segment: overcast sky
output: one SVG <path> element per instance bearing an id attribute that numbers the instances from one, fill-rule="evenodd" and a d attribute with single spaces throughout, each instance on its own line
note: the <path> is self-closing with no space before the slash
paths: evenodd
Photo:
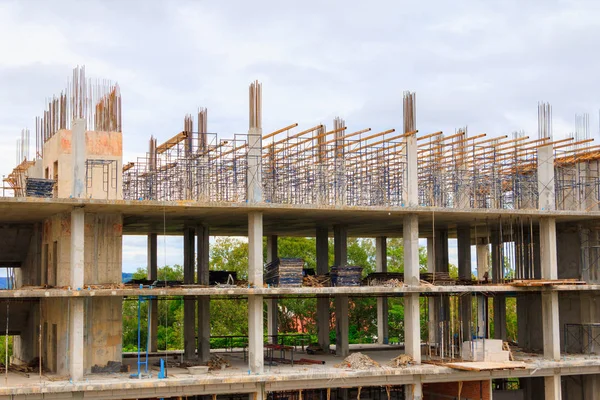
<path id="1" fill-rule="evenodd" d="M 85 64 L 88 77 L 109 79 L 119 82 L 123 98 L 124 162 L 145 151 L 150 134 L 165 140 L 182 129 L 184 115 L 207 106 L 209 131 L 227 136 L 247 131 L 247 86 L 254 78 L 263 82 L 263 124 L 265 133 L 296 122 L 305 128 L 320 123 L 330 124 L 335 115 L 345 119 L 350 131 L 370 127 L 375 131 L 402 127 L 402 91 L 409 90 L 417 92 L 417 128 L 423 133 L 437 131 L 454 132 L 456 128 L 468 126 L 469 133 L 508 134 L 517 129 L 536 136 L 537 101 L 547 101 L 553 105 L 555 138 L 573 131 L 575 114 L 589 112 L 592 136 L 598 138 L 600 39 L 600 1 L 371 1 L 319 2 L 179 1 L 6 1 L 0 0 L 0 141 L 2 174 L 8 174 L 15 164 L 15 140 L 22 128 L 34 129 L 34 117 L 42 113 L 45 99 L 63 90 L 73 66 Z M 141 239 L 129 239 L 124 242 L 124 271 L 145 265 L 145 242 Z M 166 259 L 169 264 L 180 261 L 178 244 L 168 242 Z"/>

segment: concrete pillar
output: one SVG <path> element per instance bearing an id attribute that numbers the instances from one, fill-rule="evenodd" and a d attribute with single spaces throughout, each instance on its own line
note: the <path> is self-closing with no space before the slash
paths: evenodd
<path id="1" fill-rule="evenodd" d="M 542 292 L 542 314 L 543 336 L 544 358 L 549 360 L 560 361 L 560 337 L 559 314 L 558 292 L 553 291 L 551 292 Z"/>
<path id="2" fill-rule="evenodd" d="M 553 144 L 537 147 L 537 169 L 538 183 L 539 205 L 539 210 L 556 210 L 556 205 L 555 194 L 554 159 Z"/>
<path id="3" fill-rule="evenodd" d="M 405 399 L 408 400 L 422 400 L 423 398 L 423 390 L 422 383 L 418 382 L 419 383 L 409 384 L 411 385 L 406 385 L 405 390 Z"/>
<path id="4" fill-rule="evenodd" d="M 267 325 L 268 339 L 270 343 L 277 343 L 278 323 L 278 302 L 276 298 L 267 299 Z M 278 258 L 277 242 L 278 242 L 276 235 L 267 236 L 267 263 L 274 261 Z"/>
<path id="5" fill-rule="evenodd" d="M 560 334 L 559 317 L 558 292 L 542 292 L 543 341 L 544 347 L 544 358 L 557 361 L 560 360 Z M 555 219 L 544 217 L 540 219 L 540 256 L 542 279 L 557 279 L 557 273 L 558 269 L 556 247 L 556 230 Z"/>
<path id="6" fill-rule="evenodd" d="M 183 358 L 186 360 L 191 360 L 196 358 L 196 344 L 195 337 L 196 321 L 195 299 L 186 295 L 184 298 L 184 319 L 183 323 L 184 333 L 184 354 Z M 184 258 L 184 284 L 191 284 L 195 283 L 194 275 L 194 257 L 195 253 L 194 234 L 195 233 L 193 228 L 186 227 L 184 230 L 183 244 Z"/>
<path id="7" fill-rule="evenodd" d="M 78 381 L 83 379 L 84 369 L 84 298 L 73 298 L 69 300 L 69 333 L 68 337 L 69 359 L 68 367 L 70 376 L 73 381 Z M 84 254 L 85 234 L 84 224 L 85 214 L 83 208 L 76 208 L 71 213 L 71 234 L 70 243 L 71 247 L 70 262 L 70 285 L 73 290 L 83 289 L 84 283 L 84 266 L 85 258 Z"/>
<path id="8" fill-rule="evenodd" d="M 381 297 L 377 297 L 377 321 L 378 343 L 381 344 L 389 344 L 388 304 L 388 299 L 385 295 Z M 387 237 L 376 237 L 376 272 L 387 272 Z"/>
<path id="9" fill-rule="evenodd" d="M 464 281 L 471 280 L 471 244 L 470 225 L 464 225 L 457 228 L 458 271 L 459 279 Z M 472 296 L 467 294 L 460 297 L 460 316 L 462 323 L 462 334 L 463 340 L 471 340 L 473 331 L 471 321 L 472 309 L 471 311 L 472 301 Z"/>
<path id="10" fill-rule="evenodd" d="M 547 217 L 542 217 L 540 220 L 540 259 L 542 271 L 542 279 L 558 279 L 556 227 L 555 218 Z"/>
<path id="11" fill-rule="evenodd" d="M 407 164 L 407 175 L 405 180 L 406 184 L 408 206 L 414 207 L 419 205 L 418 202 L 418 168 L 417 161 L 418 149 L 416 133 L 406 136 L 406 146 L 405 148 Z"/>
<path id="12" fill-rule="evenodd" d="M 199 296 L 197 309 L 198 317 L 198 328 L 197 355 L 200 362 L 205 362 L 210 359 L 210 296 Z M 210 236 L 209 227 L 200 224 L 196 228 L 197 252 L 197 284 L 209 286 L 209 242 Z"/>
<path id="13" fill-rule="evenodd" d="M 249 368 L 252 373 L 259 374 L 263 372 L 264 364 L 264 345 L 263 338 L 264 332 L 263 309 L 263 296 L 257 295 L 248 295 L 248 328 Z M 262 243 L 263 233 L 263 220 L 261 212 L 250 212 L 248 216 L 248 280 L 251 287 L 263 288 L 263 247 Z"/>
<path id="14" fill-rule="evenodd" d="M 501 231 L 496 229 L 491 231 L 491 258 L 492 280 L 496 283 L 501 283 L 504 279 L 504 262 L 503 239 L 501 236 Z M 496 294 L 493 299 L 494 319 L 494 338 L 496 339 L 507 340 L 506 321 L 506 296 L 502 294 Z"/>
<path id="15" fill-rule="evenodd" d="M 329 335 L 330 327 L 330 301 L 328 297 L 317 297 L 317 332 L 319 345 L 327 352 L 330 346 L 330 339 Z M 323 275 L 329 272 L 328 231 L 327 227 L 319 227 L 316 231 L 316 271 L 317 275 Z"/>
<path id="16" fill-rule="evenodd" d="M 490 252 L 488 243 L 478 243 L 476 247 L 477 267 L 477 280 L 484 280 L 487 272 L 489 278 L 489 268 Z"/>
<path id="17" fill-rule="evenodd" d="M 157 263 L 157 233 L 149 233 L 147 240 L 147 278 L 151 281 L 155 281 L 158 279 L 157 272 L 158 268 Z M 152 304 L 151 307 L 151 314 L 149 318 L 150 330 L 149 342 L 148 347 L 150 352 L 156 352 L 158 349 L 157 343 L 158 321 L 158 299 L 155 298 L 150 300 Z"/>
<path id="18" fill-rule="evenodd" d="M 482 281 L 489 277 L 489 261 L 490 257 L 489 244 L 481 242 L 478 242 L 476 246 L 477 270 L 477 279 Z M 487 338 L 488 336 L 487 302 L 487 298 L 482 295 L 477 295 L 477 327 L 476 336 L 479 338 Z"/>
<path id="19" fill-rule="evenodd" d="M 438 347 L 442 342 L 442 327 L 439 325 L 443 324 L 444 336 L 447 336 L 448 326 L 448 322 L 450 319 L 450 305 L 449 298 L 447 295 L 444 295 L 433 298 L 434 308 L 434 315 L 431 319 L 436 338 L 435 342 L 438 343 Z M 435 230 L 434 245 L 434 262 L 435 272 L 449 272 L 448 241 L 448 232 L 447 228 L 440 228 Z"/>
<path id="20" fill-rule="evenodd" d="M 404 280 L 407 285 L 414 286 L 420 285 L 419 256 L 419 247 L 418 238 L 419 234 L 418 217 L 416 214 L 409 214 L 404 217 L 403 225 L 404 265 Z M 418 293 L 407 293 L 404 297 L 404 321 L 405 353 L 411 356 L 416 364 L 421 362 L 420 310 Z"/>
<path id="21" fill-rule="evenodd" d="M 562 398 L 561 378 L 560 375 L 553 375 L 544 377 L 545 395 L 545 400 L 561 400 Z"/>
<path id="22" fill-rule="evenodd" d="M 436 342 L 436 329 L 437 325 L 436 312 L 436 305 L 435 298 L 431 297 L 427 298 L 429 323 L 428 324 L 428 341 L 431 345 Z M 434 242 L 433 237 L 427 237 L 427 272 L 431 273 L 435 272 L 435 266 L 434 262 L 435 258 L 434 251 Z"/>
<path id="23" fill-rule="evenodd" d="M 349 349 L 348 336 L 349 330 L 348 321 L 349 317 L 348 312 L 348 296 L 344 295 L 336 295 L 334 301 L 335 305 L 336 325 L 336 354 L 340 356 L 345 357 L 349 355 Z M 334 225 L 334 264 L 338 266 L 347 265 L 347 227 L 340 225 Z"/>
<path id="24" fill-rule="evenodd" d="M 86 178 L 86 119 L 75 119 L 72 123 L 72 134 L 71 143 L 73 175 L 71 197 L 78 198 L 85 197 L 86 191 L 85 176 Z"/>

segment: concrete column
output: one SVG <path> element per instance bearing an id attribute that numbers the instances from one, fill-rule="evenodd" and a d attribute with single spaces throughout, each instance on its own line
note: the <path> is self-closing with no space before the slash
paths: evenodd
<path id="1" fill-rule="evenodd" d="M 248 295 L 248 321 L 249 333 L 248 337 L 249 359 L 249 368 L 252 373 L 259 374 L 263 372 L 264 364 L 264 345 L 263 338 L 264 332 L 263 309 L 263 296 L 255 295 Z M 248 280 L 251 287 L 263 288 L 263 247 L 262 243 L 263 233 L 263 220 L 261 212 L 250 212 L 248 216 Z"/>
<path id="2" fill-rule="evenodd" d="M 348 321 L 349 317 L 348 312 L 348 296 L 344 295 L 336 295 L 334 301 L 335 305 L 336 327 L 336 354 L 340 356 L 345 357 L 349 355 L 349 349 L 348 336 L 349 330 Z M 347 230 L 345 226 L 339 225 L 334 225 L 334 264 L 338 266 L 342 266 L 347 264 Z"/>
<path id="3" fill-rule="evenodd" d="M 405 181 L 406 181 L 407 199 L 408 206 L 418 206 L 418 168 L 417 161 L 418 149 L 416 133 L 406 136 L 406 148 L 405 146 L 407 165 L 407 175 Z"/>
<path id="4" fill-rule="evenodd" d="M 72 136 L 71 141 L 72 161 L 73 175 L 71 195 L 75 198 L 80 198 L 85 197 L 86 191 L 86 186 L 85 182 L 86 170 L 86 119 L 75 119 L 72 123 Z"/>
<path id="5" fill-rule="evenodd" d="M 560 375 L 553 375 L 544 377 L 545 395 L 545 400 L 561 400 L 562 398 L 561 378 Z"/>
<path id="6" fill-rule="evenodd" d="M 556 225 L 555 218 L 547 217 L 542 217 L 540 220 L 540 257 L 542 273 L 542 279 L 551 279 L 553 280 L 558 278 L 557 250 L 556 231 Z"/>
<path id="7" fill-rule="evenodd" d="M 329 330 L 330 332 L 330 301 L 328 297 L 317 297 L 317 320 L 318 342 L 322 349 L 328 352 L 330 345 Z M 329 272 L 328 231 L 327 227 L 319 227 L 316 231 L 316 271 L 317 275 L 323 275 Z"/>
<path id="8" fill-rule="evenodd" d="M 542 292 L 542 314 L 544 358 L 549 360 L 560 361 L 560 337 L 559 314 L 558 292 L 555 291 L 551 292 Z"/>
<path id="9" fill-rule="evenodd" d="M 493 230 L 491 233 L 491 260 L 492 278 L 493 282 L 498 283 L 502 282 L 504 279 L 504 263 L 503 240 L 500 230 Z M 493 299 L 494 319 L 494 338 L 496 339 L 507 340 L 506 331 L 506 296 L 502 294 L 496 294 Z"/>
<path id="10" fill-rule="evenodd" d="M 71 232 L 70 243 L 71 247 L 70 264 L 70 285 L 73 290 L 83 289 L 84 285 L 84 272 L 85 268 L 84 257 L 85 229 L 85 213 L 83 208 L 75 208 L 71 213 Z"/>
<path id="11" fill-rule="evenodd" d="M 449 272 L 448 241 L 448 232 L 447 228 L 440 228 L 435 230 L 434 245 L 434 260 L 435 272 Z M 444 334 L 446 334 L 448 327 L 448 322 L 450 319 L 450 306 L 449 297 L 445 295 L 437 297 L 434 297 L 434 315 L 432 319 L 432 323 L 434 326 L 436 337 L 435 341 L 439 346 L 442 342 L 440 323 L 444 323 Z"/>
<path id="12" fill-rule="evenodd" d="M 429 318 L 428 329 L 428 341 L 431 345 L 436 342 L 436 326 L 437 328 L 436 309 L 435 298 L 431 297 L 427 299 L 428 309 L 428 314 Z M 435 266 L 434 262 L 435 258 L 434 253 L 434 242 L 433 237 L 427 237 L 427 272 L 431 273 L 435 272 Z"/>
<path id="13" fill-rule="evenodd" d="M 157 263 L 157 234 L 155 233 L 148 234 L 147 247 L 147 274 L 148 280 L 155 281 L 158 279 L 157 272 L 158 268 Z M 152 304 L 151 307 L 151 314 L 149 319 L 150 329 L 149 345 L 148 346 L 150 352 L 156 352 L 158 349 L 157 343 L 158 321 L 158 299 L 155 298 L 150 300 Z"/>
<path id="14" fill-rule="evenodd" d="M 539 204 L 539 210 L 556 210 L 556 205 L 555 194 L 554 159 L 553 144 L 537 147 L 537 164 L 538 182 Z"/>
<path id="15" fill-rule="evenodd" d="M 544 351 L 544 358 L 557 361 L 560 360 L 560 332 L 559 317 L 558 292 L 542 292 L 543 339 Z M 542 279 L 557 279 L 557 273 L 558 269 L 556 249 L 556 233 L 555 218 L 540 218 L 540 256 Z"/>
<path id="16" fill-rule="evenodd" d="M 195 298 L 188 296 L 184 296 L 184 319 L 183 323 L 184 333 L 184 360 L 191 360 L 196 358 L 196 347 L 195 332 L 196 322 Z M 194 229 L 186 227 L 184 230 L 183 244 L 184 258 L 184 284 L 191 284 L 195 283 L 194 275 L 194 257 L 195 253 L 194 236 Z"/>
<path id="17" fill-rule="evenodd" d="M 197 355 L 200 362 L 205 362 L 210 359 L 210 296 L 199 296 L 197 309 L 198 317 L 198 328 Z M 203 225 L 198 225 L 196 228 L 197 252 L 197 282 L 201 285 L 209 286 L 209 241 L 210 237 L 209 228 Z"/>
<path id="18" fill-rule="evenodd" d="M 384 296 L 380 297 L 377 297 L 377 321 L 378 343 L 381 344 L 389 344 L 388 304 L 388 298 Z M 376 272 L 387 272 L 387 237 L 376 237 Z"/>
<path id="19" fill-rule="evenodd" d="M 489 260 L 490 256 L 489 245 L 486 243 L 477 243 L 476 247 L 477 267 L 477 279 L 481 281 L 485 280 L 486 276 L 489 278 Z M 477 295 L 477 329 L 476 336 L 479 338 L 488 338 L 487 304 L 487 298 L 482 295 Z"/>
<path id="20" fill-rule="evenodd" d="M 464 225 L 457 228 L 458 272 L 460 280 L 471 280 L 471 243 L 470 226 Z M 471 321 L 472 312 L 471 308 L 472 304 L 472 296 L 467 294 L 460 297 L 460 316 L 462 323 L 462 334 L 463 340 L 471 340 L 473 331 Z"/>
<path id="21" fill-rule="evenodd" d="M 418 220 L 418 216 L 414 214 L 409 214 L 404 217 L 403 225 L 404 265 L 404 279 L 405 283 L 411 286 L 416 286 L 420 285 L 419 256 L 419 246 L 418 239 L 419 233 Z M 404 321 L 405 353 L 413 358 L 415 363 L 421 363 L 420 310 L 418 293 L 407 293 L 404 297 Z"/>
<path id="22" fill-rule="evenodd" d="M 423 383 L 419 382 L 418 383 L 410 384 L 411 385 L 406 385 L 405 390 L 405 399 L 408 400 L 422 400 L 423 398 L 423 391 L 422 384 Z"/>
<path id="23" fill-rule="evenodd" d="M 270 343 L 277 343 L 278 323 L 278 302 L 276 298 L 267 299 L 267 323 L 268 339 Z M 277 242 L 278 242 L 276 235 L 267 236 L 267 263 L 274 261 L 278 258 Z"/>
<path id="24" fill-rule="evenodd" d="M 84 299 L 80 298 L 69 299 L 69 336 L 68 334 L 69 362 L 68 366 L 70 376 L 73 381 L 78 381 L 83 379 L 84 369 Z M 70 281 L 70 285 L 73 290 L 83 289 L 84 283 L 84 261 L 85 227 L 84 223 L 85 215 L 83 208 L 76 208 L 71 213 L 71 243 L 70 268 L 71 272 Z"/>

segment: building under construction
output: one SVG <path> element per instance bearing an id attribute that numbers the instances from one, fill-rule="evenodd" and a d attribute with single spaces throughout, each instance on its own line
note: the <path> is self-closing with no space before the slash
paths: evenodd
<path id="1" fill-rule="evenodd" d="M 594 399 L 600 397 L 600 304 L 600 147 L 591 142 L 587 115 L 579 118 L 575 134 L 553 139 L 551 105 L 538 104 L 538 135 L 485 136 L 458 129 L 453 133 L 418 131 L 415 93 L 404 92 L 403 122 L 380 133 L 363 126 L 350 129 L 342 118 L 312 127 L 296 124 L 262 129 L 262 85 L 254 81 L 249 88 L 248 134 L 211 133 L 206 108 L 184 118 L 183 131 L 157 132 L 137 160 L 122 160 L 121 95 L 117 84 L 86 79 L 84 68 L 76 68 L 66 90 L 50 100 L 35 127 L 35 150 L 30 145 L 30 131 L 23 130 L 17 146 L 17 165 L 3 183 L 15 196 L 0 198 L 0 265 L 6 273 L 9 288 L 0 291 L 0 330 L 13 349 L 1 362 L 0 398 L 79 398 L 112 399 L 193 397 L 275 399 L 505 399 Z M 281 340 L 277 318 L 278 300 L 288 298 L 316 298 L 317 344 L 298 337 L 292 342 Z M 247 283 L 230 278 L 214 282 L 215 266 L 209 264 L 210 236 L 246 236 L 248 241 Z M 227 338 L 227 349 L 211 348 L 210 320 L 228 316 L 210 314 L 209 301 L 222 298 L 248 303 L 248 336 Z M 183 350 L 165 350 L 157 345 L 159 303 L 178 297 L 184 297 Z M 357 297 L 377 298 L 377 343 L 349 344 L 349 308 Z M 147 281 L 122 284 L 122 235 L 148 235 Z M 144 303 L 147 322 L 147 346 L 136 353 L 123 353 L 123 299 Z M 158 281 L 158 235 L 183 236 L 184 282 Z M 316 272 L 299 280 L 302 261 L 278 259 L 277 238 L 291 236 L 316 237 Z M 354 279 L 358 266 L 348 266 L 347 237 L 375 238 L 377 273 Z M 389 337 L 388 301 L 402 299 L 404 313 L 402 342 Z M 388 273 L 387 238 L 403 238 L 404 272 Z M 516 300 L 517 340 L 508 342 L 506 318 L 507 302 Z M 449 274 L 449 240 L 457 240 L 458 278 Z M 427 273 L 419 267 L 419 241 L 427 241 Z M 268 272 L 264 274 L 263 236 L 267 241 Z M 334 266 L 328 264 L 328 245 L 334 242 Z M 335 343 L 330 343 L 330 325 L 335 325 Z"/>

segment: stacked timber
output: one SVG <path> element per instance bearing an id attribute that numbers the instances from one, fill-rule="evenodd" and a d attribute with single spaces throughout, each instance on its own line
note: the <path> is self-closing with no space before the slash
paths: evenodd
<path id="1" fill-rule="evenodd" d="M 280 287 L 298 287 L 302 286 L 303 278 L 303 272 L 304 260 L 299 258 L 279 258 L 265 265 L 265 280 L 267 284 Z"/>
<path id="2" fill-rule="evenodd" d="M 450 277 L 449 273 L 445 272 L 429 272 L 420 274 L 420 279 L 424 281 L 438 285 L 456 285 L 456 279 Z"/>
<path id="3" fill-rule="evenodd" d="M 346 265 L 342 266 L 331 266 L 331 280 L 332 286 L 360 286 L 361 282 L 362 272 L 363 268 L 359 266 L 353 266 Z"/>
<path id="4" fill-rule="evenodd" d="M 31 178 L 26 178 L 26 196 L 30 197 L 34 197 L 49 198 L 53 197 L 53 193 L 54 185 L 55 181 L 51 179 Z"/>

